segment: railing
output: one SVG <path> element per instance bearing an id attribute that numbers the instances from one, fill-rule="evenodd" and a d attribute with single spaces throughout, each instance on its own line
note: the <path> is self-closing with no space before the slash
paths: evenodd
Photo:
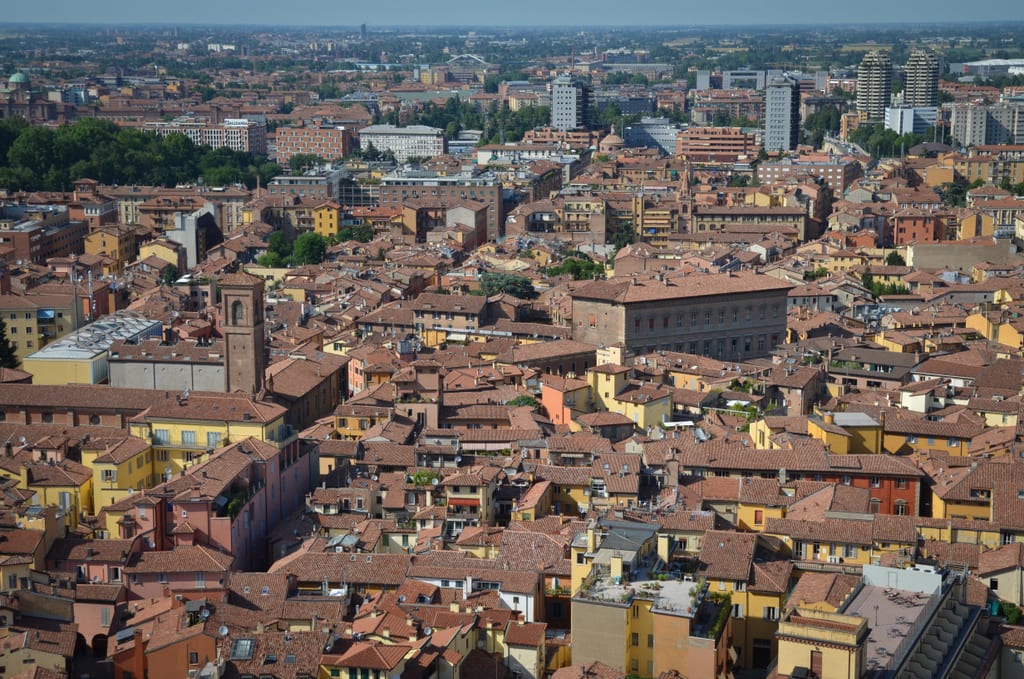
<path id="1" fill-rule="evenodd" d="M 889 661 L 884 669 L 889 670 L 897 669 L 908 660 L 908 650 L 918 643 L 925 629 L 931 622 L 939 608 L 948 601 L 947 595 L 955 579 L 955 575 L 949 573 L 943 580 L 939 591 L 932 596 L 928 603 L 914 622 L 906 631 L 900 643 L 890 657 Z"/>

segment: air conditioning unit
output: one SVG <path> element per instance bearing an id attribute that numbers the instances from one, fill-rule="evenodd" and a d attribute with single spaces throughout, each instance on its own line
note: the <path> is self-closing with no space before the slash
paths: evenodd
<path id="1" fill-rule="evenodd" d="M 196 669 L 192 669 L 188 670 L 187 675 L 189 679 L 195 679 L 198 675 L 198 670 Z"/>

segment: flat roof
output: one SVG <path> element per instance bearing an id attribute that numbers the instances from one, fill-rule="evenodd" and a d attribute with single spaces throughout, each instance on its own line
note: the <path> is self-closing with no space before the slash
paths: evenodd
<path id="1" fill-rule="evenodd" d="M 26 357 L 26 360 L 91 360 L 107 352 L 115 340 L 130 340 L 159 335 L 162 331 L 162 322 L 158 320 L 151 320 L 137 313 L 122 310 L 103 317 L 47 345 L 41 349 Z"/>

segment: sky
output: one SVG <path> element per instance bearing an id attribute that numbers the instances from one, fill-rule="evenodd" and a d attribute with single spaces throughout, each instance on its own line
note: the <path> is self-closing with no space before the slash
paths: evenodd
<path id="1" fill-rule="evenodd" d="M 1024 3 L 1019 0 L 933 0 L 923 1 L 862 0 L 855 2 L 824 2 L 820 0 L 728 0 L 724 2 L 684 0 L 585 0 L 553 2 L 547 0 L 389 0 L 385 2 L 361 2 L 357 0 L 306 0 L 297 4 L 273 0 L 92 0 L 49 0 L 41 2 L 6 0 L 7 7 L 0 17 L 0 22 L 238 24 L 331 26 L 382 25 L 514 26 L 573 25 L 719 25 L 1006 21 L 1024 21 Z"/>

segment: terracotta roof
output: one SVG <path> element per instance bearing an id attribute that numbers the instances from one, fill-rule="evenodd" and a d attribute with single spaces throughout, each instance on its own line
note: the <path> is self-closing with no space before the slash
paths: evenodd
<path id="1" fill-rule="evenodd" d="M 171 550 L 146 552 L 134 555 L 124 570 L 129 573 L 172 573 L 199 572 L 225 572 L 229 570 L 234 561 L 234 556 L 213 550 L 201 545 L 189 545 L 187 546 L 178 546 Z"/>
<path id="2" fill-rule="evenodd" d="M 702 574 L 711 579 L 747 582 L 751 575 L 751 568 L 758 535 L 750 533 L 739 533 L 723 531 L 709 531 L 704 537 L 699 558 Z"/>

